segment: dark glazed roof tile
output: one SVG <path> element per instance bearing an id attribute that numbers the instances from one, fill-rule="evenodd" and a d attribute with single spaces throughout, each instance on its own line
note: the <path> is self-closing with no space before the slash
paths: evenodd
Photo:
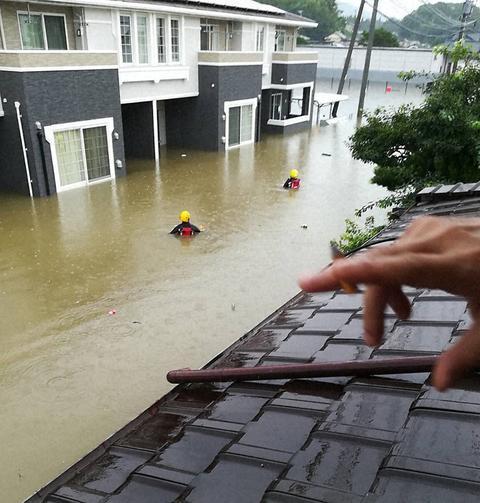
<path id="1" fill-rule="evenodd" d="M 420 473 L 396 470 L 382 470 L 374 488 L 372 492 L 364 501 L 364 503 L 441 503 L 445 502 L 452 503 L 478 503 L 480 491 L 480 485 L 457 480 L 446 477 L 435 477 Z"/>
<path id="2" fill-rule="evenodd" d="M 256 396 L 250 396 L 238 393 L 228 393 L 214 404 L 211 410 L 207 411 L 206 416 L 207 418 L 222 421 L 230 421 L 236 423 L 246 423 L 252 420 L 261 410 L 264 405 L 268 402 L 268 398 Z"/>
<path id="3" fill-rule="evenodd" d="M 200 474 L 192 483 L 193 489 L 185 500 L 190 503 L 211 503 L 215 502 L 242 503 L 251 503 L 260 501 L 266 489 L 278 476 L 284 470 L 284 465 L 267 461 L 263 461 L 231 455 L 222 455 L 217 464 L 209 473 Z"/>
<path id="4" fill-rule="evenodd" d="M 64 486 L 59 489 L 55 494 L 58 499 L 47 500 L 50 501 L 67 502 L 94 503 L 100 503 L 105 499 L 105 494 L 98 494 L 91 493 L 81 489 L 74 487 Z"/>
<path id="5" fill-rule="evenodd" d="M 115 447 L 99 459 L 98 463 L 82 473 L 73 480 L 73 484 L 104 493 L 112 493 L 125 483 L 129 475 L 137 468 L 153 457 L 153 453 L 121 447 Z"/>
<path id="6" fill-rule="evenodd" d="M 245 429 L 245 433 L 238 443 L 287 452 L 295 452 L 304 444 L 315 425 L 318 418 L 318 413 L 313 408 L 308 414 L 304 413 L 300 410 L 293 410 L 283 407 L 273 407 L 268 409 L 255 421 L 248 424 Z"/>
<path id="7" fill-rule="evenodd" d="M 309 484 L 288 480 L 281 480 L 274 488 L 272 492 L 268 492 L 262 503 L 308 503 L 314 501 L 325 503 L 359 503 L 363 500 L 360 496 L 326 487 L 314 486 Z"/>
<path id="8" fill-rule="evenodd" d="M 332 362 L 348 360 L 359 360 L 368 359 L 373 350 L 373 348 L 367 346 L 362 342 L 355 343 L 335 342 L 333 341 L 328 343 L 324 350 L 317 352 L 314 356 L 314 362 Z"/>
<path id="9" fill-rule="evenodd" d="M 357 317 L 353 317 L 348 323 L 341 328 L 339 333 L 334 336 L 334 341 L 343 340 L 363 340 L 364 331 L 363 326 L 363 318 Z M 384 323 L 384 333 L 388 335 L 397 320 L 394 318 L 385 318 Z"/>
<path id="10" fill-rule="evenodd" d="M 462 300 L 460 301 L 431 301 L 427 300 L 423 301 L 418 301 L 413 303 L 410 321 L 423 321 L 438 322 L 457 323 L 460 317 L 464 314 L 466 307 L 466 302 Z"/>
<path id="11" fill-rule="evenodd" d="M 339 490 L 358 495 L 365 494 L 374 480 L 378 469 L 389 449 L 390 444 L 357 437 L 320 432 L 315 434 L 305 449 L 298 452 L 291 461 L 291 467 L 285 475 L 286 479 Z"/>
<path id="12" fill-rule="evenodd" d="M 383 352 L 386 350 L 425 352 L 430 353 L 438 353 L 442 351 L 448 343 L 453 333 L 453 327 L 413 325 L 406 323 L 397 325 L 386 341 L 382 344 L 381 349 Z"/>
<path id="13" fill-rule="evenodd" d="M 337 331 L 351 318 L 355 311 L 334 311 L 330 312 L 326 311 L 320 311 L 313 316 L 312 318 L 307 320 L 302 327 L 296 330 L 295 333 L 300 334 L 311 334 L 335 332 Z"/>
<path id="14" fill-rule="evenodd" d="M 176 442 L 167 447 L 160 455 L 153 460 L 155 464 L 194 473 L 198 473 L 204 470 L 208 467 L 223 448 L 233 440 L 235 434 L 222 431 L 214 431 L 204 428 L 189 427 L 184 430 L 184 435 Z"/>
<path id="15" fill-rule="evenodd" d="M 309 359 L 310 358 L 323 347 L 330 337 L 329 335 L 298 335 L 294 333 L 275 350 L 271 352 L 269 356 L 276 358 L 284 357 Z"/>
<path id="16" fill-rule="evenodd" d="M 291 331 L 291 329 L 263 329 L 249 339 L 243 344 L 241 346 L 242 351 L 261 351 L 265 352 L 273 350 L 279 347 L 280 344 L 287 338 Z"/>
<path id="17" fill-rule="evenodd" d="M 417 396 L 416 392 L 410 391 L 389 389 L 363 385 L 352 385 L 347 387 L 347 390 L 342 399 L 331 407 L 331 412 L 326 416 L 325 421 L 368 428 L 385 430 L 395 432 L 399 431 L 407 418 L 411 404 Z"/>
<path id="18" fill-rule="evenodd" d="M 308 319 L 312 316 L 316 309 L 312 308 L 310 309 L 290 309 L 285 311 L 281 313 L 275 318 L 271 321 L 267 328 L 271 328 L 287 326 L 297 326 L 304 323 Z"/>
<path id="19" fill-rule="evenodd" d="M 124 488 L 118 493 L 106 499 L 105 503 L 165 503 L 170 503 L 185 490 L 185 486 L 162 480 L 138 475 L 133 475 Z"/>

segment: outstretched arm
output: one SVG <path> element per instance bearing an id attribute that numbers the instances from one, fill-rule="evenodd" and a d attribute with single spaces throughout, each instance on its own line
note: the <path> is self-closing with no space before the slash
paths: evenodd
<path id="1" fill-rule="evenodd" d="M 474 324 L 457 344 L 442 355 L 433 373 L 433 383 L 438 390 L 445 390 L 467 371 L 480 364 L 480 218 L 452 218 L 426 217 L 417 219 L 395 243 L 390 246 L 377 247 L 351 259 L 337 261 L 320 273 L 306 276 L 300 280 L 300 286 L 306 291 L 312 292 L 333 290 L 340 287 L 340 282 L 366 285 L 364 297 L 364 337 L 367 344 L 374 346 L 379 344 L 383 335 L 384 310 L 388 304 L 402 320 L 410 316 L 410 303 L 401 289 L 402 285 L 424 288 L 440 289 L 467 298 Z"/>
<path id="2" fill-rule="evenodd" d="M 182 224 L 179 224 L 173 228 L 170 232 L 170 234 L 178 234 L 180 231 L 182 227 Z"/>
<path id="3" fill-rule="evenodd" d="M 193 231 L 193 232 L 200 233 L 201 231 L 198 227 L 192 224 L 190 224 L 190 226 Z"/>

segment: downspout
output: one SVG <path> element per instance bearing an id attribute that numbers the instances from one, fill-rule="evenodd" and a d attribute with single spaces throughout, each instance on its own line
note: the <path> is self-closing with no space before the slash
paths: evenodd
<path id="1" fill-rule="evenodd" d="M 43 133 L 41 128 L 41 124 L 37 122 L 36 124 L 37 128 L 37 136 L 39 143 L 42 165 L 42 170 L 44 178 L 46 195 L 49 196 L 50 192 L 48 176 L 46 162 L 44 146 L 43 137 Z"/>
<path id="2" fill-rule="evenodd" d="M 21 103 L 15 100 L 14 105 L 16 109 L 17 118 L 19 131 L 22 147 L 25 167 L 30 197 L 33 197 L 32 185 L 32 181 L 30 175 L 29 165 L 27 156 L 26 151 L 27 151 L 25 143 L 21 118 L 20 109 Z"/>

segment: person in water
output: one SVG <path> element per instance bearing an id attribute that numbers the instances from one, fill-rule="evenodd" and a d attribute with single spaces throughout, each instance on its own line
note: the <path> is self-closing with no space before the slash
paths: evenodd
<path id="1" fill-rule="evenodd" d="M 179 224 L 170 231 L 170 234 L 181 236 L 191 236 L 201 232 L 199 228 L 194 225 L 190 223 L 190 213 L 185 210 L 180 213 L 179 217 L 182 222 Z"/>
<path id="2" fill-rule="evenodd" d="M 298 177 L 298 172 L 295 168 L 290 171 L 290 176 L 285 182 L 283 186 L 283 188 L 288 189 L 299 189 L 300 185 L 300 180 Z"/>

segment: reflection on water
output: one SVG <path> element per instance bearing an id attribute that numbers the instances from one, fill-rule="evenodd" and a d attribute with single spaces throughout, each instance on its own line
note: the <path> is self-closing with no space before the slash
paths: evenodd
<path id="1" fill-rule="evenodd" d="M 0 283 L 1 355 L 0 472 L 2 501 L 17 501 L 32 493 L 167 391 L 166 370 L 177 367 L 202 365 L 297 292 L 297 276 L 306 270 L 316 269 L 328 263 L 328 241 L 343 231 L 343 221 L 359 207 L 385 193 L 369 183 L 372 169 L 350 158 L 345 142 L 355 126 L 353 121 L 343 120 L 334 125 L 285 137 L 267 136 L 259 144 L 223 153 L 163 149 L 159 170 L 151 161 L 129 161 L 129 175 L 112 183 L 104 183 L 35 201 L 12 195 L 0 195 L 0 232 L 1 240 Z M 182 209 L 189 209 L 194 223 L 207 230 L 194 239 L 184 240 L 168 235 Z M 299 169 L 303 187 L 297 192 L 284 191 L 281 187 L 291 168 Z M 377 94 L 370 90 L 366 105 L 384 98 L 383 86 Z M 354 102 L 341 105 L 340 113 L 347 116 L 356 106 Z M 392 93 L 387 98 L 393 103 L 401 102 L 406 96 Z"/>

